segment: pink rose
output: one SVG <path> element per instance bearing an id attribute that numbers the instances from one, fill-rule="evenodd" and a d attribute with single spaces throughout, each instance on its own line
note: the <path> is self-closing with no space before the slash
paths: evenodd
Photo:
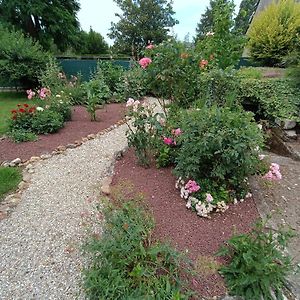
<path id="1" fill-rule="evenodd" d="M 164 136 L 163 141 L 166 145 L 172 145 L 173 143 L 173 142 L 172 138 L 166 137 L 165 138 Z"/>
<path id="2" fill-rule="evenodd" d="M 210 203 L 211 202 L 213 201 L 213 198 L 211 194 L 210 193 L 206 193 L 206 201 Z"/>
<path id="3" fill-rule="evenodd" d="M 149 65 L 150 63 L 151 65 L 152 61 L 150 58 L 146 57 L 145 57 L 139 60 L 139 62 L 140 66 L 144 69 L 146 69 Z"/>
<path id="4" fill-rule="evenodd" d="M 189 180 L 185 186 L 185 189 L 188 190 L 189 194 L 190 193 L 196 192 L 200 190 L 200 186 L 194 181 L 193 180 Z"/>
<path id="5" fill-rule="evenodd" d="M 178 129 L 173 130 L 175 129 L 172 130 L 172 134 L 176 136 L 178 136 L 182 134 L 182 132 L 180 128 L 176 128 Z"/>
<path id="6" fill-rule="evenodd" d="M 130 98 L 129 98 L 126 104 L 126 107 L 130 107 L 134 105 L 135 101 L 134 99 Z"/>
<path id="7" fill-rule="evenodd" d="M 150 50 L 154 48 L 154 45 L 150 43 L 150 45 L 149 43 L 146 47 L 146 49 L 150 49 Z"/>

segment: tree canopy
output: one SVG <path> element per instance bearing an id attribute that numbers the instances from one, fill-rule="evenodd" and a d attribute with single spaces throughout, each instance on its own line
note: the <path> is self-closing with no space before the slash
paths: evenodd
<path id="1" fill-rule="evenodd" d="M 235 19 L 235 28 L 234 30 L 244 34 L 246 33 L 250 24 L 251 19 L 255 12 L 258 4 L 260 0 L 242 0 L 240 4 L 240 6 L 238 14 Z"/>
<path id="2" fill-rule="evenodd" d="M 64 51 L 73 43 L 75 36 L 79 31 L 79 25 L 76 14 L 80 8 L 79 2 L 75 0 L 0 0 L 0 22 L 12 25 L 17 29 L 21 30 L 30 36 L 35 40 L 38 40 L 45 49 L 49 49 L 54 43 L 59 50 Z"/>
<path id="3" fill-rule="evenodd" d="M 115 15 L 121 19 L 116 23 L 112 23 L 109 35 L 115 42 L 115 47 L 121 52 L 131 54 L 136 57 L 137 57 L 140 50 L 147 45 L 148 41 L 152 41 L 155 43 L 159 43 L 167 38 L 170 28 L 179 22 L 173 18 L 174 12 L 172 7 L 173 1 L 163 0 L 114 0 L 123 12 Z"/>

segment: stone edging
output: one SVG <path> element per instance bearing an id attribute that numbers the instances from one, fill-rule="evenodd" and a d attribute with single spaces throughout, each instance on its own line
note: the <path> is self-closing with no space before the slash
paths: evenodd
<path id="1" fill-rule="evenodd" d="M 6 167 L 16 167 L 14 166 L 24 167 L 22 171 L 22 175 L 23 179 L 19 184 L 17 190 L 13 193 L 7 196 L 1 201 L 0 206 L 0 221 L 8 217 L 20 201 L 23 192 L 28 188 L 31 181 L 32 174 L 35 172 L 35 163 L 39 162 L 39 161 L 48 159 L 55 155 L 63 154 L 67 149 L 74 149 L 91 140 L 98 138 L 111 131 L 126 123 L 126 119 L 122 119 L 113 125 L 95 134 L 90 134 L 78 140 L 71 144 L 64 146 L 61 145 L 55 148 L 51 153 L 47 154 L 43 154 L 39 156 L 34 156 L 27 160 L 23 161 L 19 158 L 9 161 L 2 162 L 1 166 Z"/>

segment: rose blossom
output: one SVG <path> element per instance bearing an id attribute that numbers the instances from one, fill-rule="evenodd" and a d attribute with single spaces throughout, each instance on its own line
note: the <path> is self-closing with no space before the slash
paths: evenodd
<path id="1" fill-rule="evenodd" d="M 173 129 L 172 132 L 173 135 L 178 136 L 182 134 L 182 132 L 180 128 L 176 128 L 178 129 Z"/>
<path id="2" fill-rule="evenodd" d="M 135 101 L 134 99 L 130 98 L 129 98 L 126 104 L 126 107 L 130 107 L 133 106 L 133 105 Z"/>
<path id="3" fill-rule="evenodd" d="M 145 69 L 149 66 L 148 65 L 152 63 L 152 60 L 150 58 L 146 57 L 145 57 L 139 60 L 139 62 L 140 66 L 144 69 Z"/>
<path id="4" fill-rule="evenodd" d="M 211 202 L 213 201 L 213 198 L 211 194 L 210 193 L 206 193 L 206 201 L 210 203 Z"/>
<path id="5" fill-rule="evenodd" d="M 173 143 L 173 139 L 169 137 L 165 137 L 164 136 L 163 141 L 166 145 L 172 145 Z"/>
<path id="6" fill-rule="evenodd" d="M 195 182 L 197 181 L 189 180 L 185 186 L 185 190 L 186 188 L 190 194 L 191 193 L 196 192 L 200 190 L 200 186 Z"/>

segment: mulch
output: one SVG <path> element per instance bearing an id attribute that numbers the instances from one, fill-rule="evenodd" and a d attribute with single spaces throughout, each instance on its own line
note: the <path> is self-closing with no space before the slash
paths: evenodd
<path id="1" fill-rule="evenodd" d="M 97 122 L 91 122 L 90 117 L 85 108 L 80 106 L 76 106 L 72 108 L 72 120 L 65 123 L 65 127 L 61 129 L 55 134 L 41 135 L 39 136 L 37 141 L 33 142 L 15 143 L 8 139 L 0 140 L 0 163 L 7 160 L 11 160 L 16 158 L 20 158 L 23 160 L 27 160 L 34 156 L 39 156 L 43 154 L 49 153 L 57 147 L 61 145 L 64 146 L 73 143 L 77 140 L 81 140 L 82 137 L 85 137 L 89 134 L 94 134 L 107 128 L 114 124 L 123 118 L 125 109 L 123 104 L 112 103 L 107 105 L 103 108 L 98 110 L 96 114 L 97 118 Z"/>
<path id="2" fill-rule="evenodd" d="M 219 247 L 235 233 L 249 232 L 253 224 L 259 217 L 253 198 L 236 205 L 231 205 L 229 210 L 222 214 L 216 213 L 209 219 L 200 218 L 195 213 L 190 210 L 186 209 L 184 200 L 180 198 L 179 191 L 175 189 L 175 177 L 172 173 L 172 168 L 158 169 L 154 166 L 147 169 L 137 165 L 133 150 L 130 150 L 125 153 L 123 158 L 116 163 L 112 185 L 116 188 L 121 185 L 133 186 L 135 191 L 144 195 L 146 202 L 153 213 L 156 225 L 153 237 L 162 241 L 168 241 L 178 250 L 186 252 L 191 259 L 195 262 L 201 257 L 203 267 L 199 266 L 200 276 L 191 280 L 191 285 L 200 295 L 211 298 L 211 297 L 225 295 L 226 289 L 224 281 L 217 271 L 210 271 L 209 264 L 212 258 L 219 263 L 225 263 L 224 259 L 214 256 Z"/>

